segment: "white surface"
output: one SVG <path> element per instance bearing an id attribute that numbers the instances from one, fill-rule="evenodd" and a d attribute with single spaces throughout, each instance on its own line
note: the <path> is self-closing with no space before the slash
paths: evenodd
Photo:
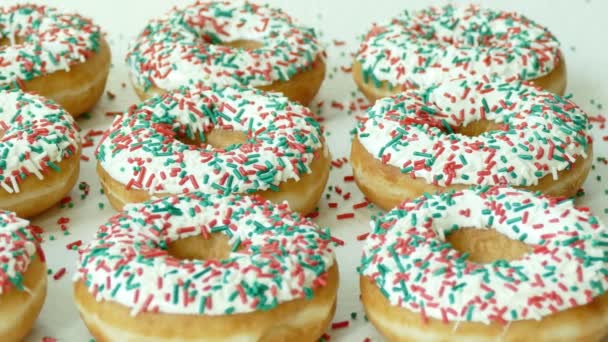
<path id="1" fill-rule="evenodd" d="M 354 124 L 354 113 L 331 107 L 332 100 L 348 106 L 361 96 L 356 90 L 350 74 L 345 73 L 339 68 L 350 66 L 351 54 L 358 48 L 358 39 L 370 26 L 372 22 L 384 19 L 405 8 L 417 8 L 432 2 L 387 0 L 324 0 L 298 1 L 278 0 L 270 2 L 282 7 L 302 22 L 315 27 L 321 32 L 323 41 L 327 43 L 329 58 L 329 74 L 315 103 L 325 101 L 321 113 L 325 120 L 329 144 L 335 159 L 348 156 L 350 148 L 350 131 Z M 42 313 L 28 341 L 39 341 L 44 337 L 51 337 L 63 341 L 89 341 L 91 337 L 80 320 L 72 299 L 71 282 L 76 252 L 67 250 L 66 245 L 77 240 L 85 241 L 91 237 L 98 226 L 115 213 L 100 192 L 94 166 L 93 147 L 84 149 L 84 155 L 92 159 L 82 162 L 81 180 L 90 184 L 90 195 L 84 200 L 80 199 L 82 192 L 76 187 L 72 192 L 73 208 L 56 208 L 32 221 L 46 230 L 44 247 L 51 273 L 47 300 Z M 568 66 L 568 93 L 574 93 L 574 100 L 593 116 L 605 113 L 606 109 L 598 108 L 601 103 L 608 107 L 608 70 L 606 66 L 608 22 L 604 19 L 608 9 L 608 2 L 598 0 L 528 1 L 483 1 L 486 5 L 518 11 L 549 27 L 561 41 Z M 328 331 L 332 341 L 361 341 L 368 337 L 375 341 L 381 340 L 371 325 L 363 321 L 363 310 L 359 302 L 358 277 L 355 269 L 359 261 L 361 251 L 357 236 L 367 231 L 370 217 L 378 213 L 377 209 L 355 210 L 356 218 L 336 221 L 336 214 L 354 211 L 351 206 L 362 201 L 363 197 L 354 184 L 343 182 L 343 176 L 351 175 L 350 164 L 340 168 L 334 168 L 328 186 L 338 186 L 351 195 L 350 200 L 344 201 L 332 189 L 329 201 L 324 197 L 319 205 L 321 213 L 317 220 L 319 224 L 331 227 L 334 235 L 345 241 L 345 246 L 337 250 L 341 273 L 341 280 L 338 307 L 334 322 L 349 320 L 349 328 Z M 109 111 L 121 111 L 138 101 L 128 83 L 124 57 L 127 45 L 150 18 L 157 16 L 172 6 L 170 1 L 155 0 L 105 1 L 79 0 L 49 0 L 40 2 L 77 12 L 93 18 L 107 33 L 111 44 L 114 62 L 107 89 L 117 95 L 112 101 L 105 96 L 94 111 L 90 120 L 78 120 L 84 135 L 92 129 L 105 129 L 112 120 L 103 114 Z M 597 178 L 606 175 L 607 166 L 598 161 L 585 186 L 586 194 L 580 202 L 592 207 L 597 215 L 608 221 L 605 213 L 608 183 Z M 601 139 L 608 133 L 596 127 L 594 131 L 596 158 L 606 156 L 606 142 Z M 58 220 L 61 216 L 70 218 L 66 233 L 62 232 Z M 51 276 L 64 266 L 68 273 L 57 281 Z M 336 210 L 328 208 L 328 202 L 337 202 L 339 206 Z M 333 40 L 345 41 L 347 45 L 335 46 Z M 358 316 L 356 320 L 350 320 L 351 312 L 356 312 Z M 190 1 L 174 1 L 177 6 Z M 106 205 L 102 211 L 98 207 L 98 202 Z M 1 0 L 2 5 L 13 2 Z"/>

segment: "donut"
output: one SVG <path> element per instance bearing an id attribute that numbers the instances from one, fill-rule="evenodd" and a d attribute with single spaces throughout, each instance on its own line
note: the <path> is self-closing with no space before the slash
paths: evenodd
<path id="1" fill-rule="evenodd" d="M 36 95 L 25 93 L 18 89 L 0 90 L 0 162 L 0 209 L 14 212 L 21 217 L 29 217 L 34 216 L 50 208 L 62 199 L 72 188 L 78 179 L 80 168 L 80 156 L 81 150 L 78 129 L 72 117 L 56 103 Z"/>
<path id="2" fill-rule="evenodd" d="M 111 127 L 102 138 L 96 152 L 98 163 L 97 171 L 103 188 L 112 206 L 120 211 L 125 204 L 145 201 L 153 195 L 157 197 L 194 191 L 224 195 L 232 193 L 258 194 L 276 203 L 288 201 L 293 210 L 306 214 L 313 211 L 327 183 L 331 160 L 321 129 L 308 109 L 290 101 L 281 95 L 233 86 L 223 88 L 182 89 L 152 98 L 115 119 Z"/>
<path id="3" fill-rule="evenodd" d="M 127 206 L 124 211 L 101 226 L 95 238 L 80 250 L 74 285 L 74 297 L 82 318 L 97 341 L 315 341 L 323 334 L 334 314 L 338 284 L 338 270 L 333 251 L 334 243 L 328 231 L 320 229 L 311 221 L 289 210 L 286 204 L 275 205 L 259 196 L 216 196 L 194 192 Z"/>
<path id="4" fill-rule="evenodd" d="M 186 7 L 174 9 L 161 18 L 152 20 L 134 42 L 127 56 L 132 82 L 137 93 L 143 99 L 184 86 L 201 83 L 207 86 L 218 85 L 236 85 L 257 87 L 262 90 L 282 93 L 293 101 L 308 105 L 317 93 L 325 76 L 325 54 L 313 29 L 295 24 L 291 17 L 279 9 L 243 1 L 198 1 Z"/>
<path id="5" fill-rule="evenodd" d="M 505 187 L 479 187 L 423 197 L 403 203 L 372 224 L 372 230 L 365 243 L 360 272 L 362 300 L 368 318 L 389 341 L 529 341 L 531 337 L 538 342 L 599 341 L 608 334 L 608 230 L 587 209 L 574 207 L 573 201 L 541 196 L 537 193 Z"/>
<path id="6" fill-rule="evenodd" d="M 79 15 L 62 13 L 55 9 L 33 4 L 24 4 L 8 7 L 0 7 L 0 87 L 19 88 L 28 92 L 34 92 L 57 102 L 75 117 L 87 112 L 95 105 L 103 93 L 111 62 L 110 49 L 103 37 L 99 27 Z"/>
<path id="7" fill-rule="evenodd" d="M 431 7 L 416 11 L 404 11 L 385 23 L 374 26 L 366 36 L 355 58 L 353 65 L 353 77 L 359 88 L 371 102 L 413 88 L 424 88 L 459 77 L 493 75 L 533 82 L 538 86 L 552 92 L 563 95 L 566 87 L 566 66 L 559 42 L 546 28 L 517 13 L 485 9 L 473 5 L 457 6 L 448 5 L 440 8 Z"/>
<path id="8" fill-rule="evenodd" d="M 575 195 L 587 176 L 592 164 L 592 143 L 586 114 L 570 100 L 521 82 L 511 82 L 483 77 L 479 79 L 456 79 L 426 88 L 413 89 L 389 98 L 381 99 L 360 118 L 351 151 L 351 160 L 355 179 L 359 187 L 368 198 L 385 210 L 391 209 L 406 199 L 413 199 L 427 193 L 465 188 L 472 185 L 508 185 L 546 193 L 558 197 L 569 197 Z"/>
<path id="9" fill-rule="evenodd" d="M 33 326 L 41 310 L 46 297 L 47 281 L 47 272 L 44 255 L 39 246 L 39 241 L 28 221 L 17 217 L 14 213 L 0 210 L 0 341 L 20 341 L 26 336 Z"/>

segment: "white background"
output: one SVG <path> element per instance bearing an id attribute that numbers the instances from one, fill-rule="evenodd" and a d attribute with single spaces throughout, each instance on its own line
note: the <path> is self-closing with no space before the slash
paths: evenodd
<path id="1" fill-rule="evenodd" d="M 348 156 L 350 148 L 350 131 L 354 124 L 354 116 L 361 113 L 331 107 L 331 102 L 336 102 L 348 106 L 361 96 L 356 90 L 350 75 L 342 71 L 341 67 L 350 67 L 351 53 L 356 51 L 359 37 L 375 22 L 392 16 L 402 9 L 412 9 L 441 1 L 355 0 L 278 0 L 270 2 L 283 8 L 301 22 L 317 28 L 328 49 L 329 74 L 313 107 L 324 117 L 330 147 L 335 159 Z M 56 208 L 32 221 L 45 229 L 45 249 L 50 271 L 47 301 L 34 329 L 27 341 L 39 341 L 45 337 L 51 337 L 63 341 L 89 341 L 91 337 L 80 320 L 72 299 L 71 284 L 76 252 L 67 250 L 65 245 L 78 240 L 85 241 L 91 237 L 98 226 L 115 213 L 100 192 L 94 168 L 93 147 L 84 149 L 84 155 L 92 159 L 82 162 L 81 180 L 90 185 L 90 195 L 83 200 L 81 196 L 83 192 L 76 187 L 71 193 L 73 207 Z M 607 66 L 608 40 L 608 2 L 599 0 L 552 1 L 548 0 L 484 1 L 485 6 L 518 11 L 547 26 L 561 41 L 568 68 L 568 93 L 574 94 L 574 100 L 594 117 L 607 112 L 601 105 L 608 107 L 608 70 Z M 164 12 L 174 5 L 184 5 L 190 1 L 134 0 L 50 0 L 40 2 L 78 13 L 94 19 L 108 35 L 112 50 L 114 63 L 107 89 L 117 95 L 112 101 L 106 95 L 91 114 L 92 118 L 78 120 L 84 135 L 92 129 L 104 129 L 112 122 L 105 112 L 123 110 L 138 100 L 128 85 L 123 88 L 122 83 L 128 84 L 124 55 L 129 42 L 143 27 L 146 21 Z M 321 225 L 331 227 L 333 234 L 346 242 L 345 246 L 338 249 L 337 254 L 341 272 L 341 280 L 338 307 L 334 322 L 350 320 L 348 328 L 327 331 L 333 341 L 363 341 L 367 336 L 375 341 L 382 340 L 370 324 L 364 321 L 362 308 L 358 299 L 358 277 L 355 269 L 359 260 L 361 243 L 355 238 L 368 230 L 370 216 L 380 213 L 376 208 L 356 210 L 354 219 L 336 221 L 336 214 L 352 212 L 352 205 L 362 201 L 363 197 L 352 182 L 344 183 L 344 176 L 351 175 L 350 164 L 339 168 L 334 168 L 328 186 L 337 186 L 351 194 L 350 200 L 343 200 L 333 189 L 325 191 L 332 196 L 319 202 L 321 213 L 317 220 Z M 606 215 L 608 183 L 605 179 L 607 167 L 599 158 L 606 157 L 606 142 L 601 138 L 608 133 L 597 125 L 594 129 L 596 165 L 585 185 L 586 195 L 579 200 L 581 204 L 588 205 L 606 222 Z M 63 233 L 57 220 L 62 216 L 70 219 Z M 52 276 L 65 267 L 68 273 L 56 281 Z M 338 202 L 338 209 L 328 208 L 328 202 Z M 336 46 L 334 40 L 345 41 L 345 45 Z M 357 319 L 351 320 L 351 312 L 358 313 Z M 100 211 L 98 203 L 103 203 L 106 207 Z M 0 0 L 2 5 L 14 2 Z M 325 101 L 320 108 L 316 104 L 320 101 Z"/>

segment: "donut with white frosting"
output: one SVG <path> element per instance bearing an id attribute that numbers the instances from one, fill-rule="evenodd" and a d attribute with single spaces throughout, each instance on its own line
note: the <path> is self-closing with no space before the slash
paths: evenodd
<path id="1" fill-rule="evenodd" d="M 458 77 L 491 75 L 535 82 L 538 86 L 559 94 L 565 93 L 566 77 L 564 58 L 558 41 L 546 28 L 517 13 L 481 8 L 475 5 L 461 6 L 447 5 L 443 7 L 431 7 L 415 11 L 402 11 L 396 17 L 374 26 L 366 36 L 355 58 L 353 76 L 361 89 L 371 101 L 410 88 L 425 88 Z"/>
<path id="2" fill-rule="evenodd" d="M 265 90 L 284 93 L 290 99 L 307 105 L 318 91 L 325 74 L 324 52 L 313 29 L 296 24 L 291 17 L 279 9 L 246 1 L 198 1 L 182 8 L 175 8 L 160 18 L 151 20 L 132 46 L 127 57 L 134 86 L 140 97 L 147 98 L 156 94 L 199 83 L 209 86 L 216 85 L 230 85 L 253 86 Z"/>
<path id="3" fill-rule="evenodd" d="M 251 194 L 258 193 L 278 204 L 287 199 L 292 209 L 307 214 L 314 209 L 328 179 L 330 159 L 320 127 L 308 109 L 290 101 L 281 95 L 237 87 L 179 90 L 152 98 L 141 105 L 116 118 L 97 148 L 98 172 L 106 194 L 115 208 L 120 209 L 127 203 L 140 202 L 151 197 L 195 191 L 224 195 L 235 193 Z"/>
<path id="4" fill-rule="evenodd" d="M 74 287 L 77 305 L 85 322 L 94 336 L 100 340 L 136 340 L 173 341 L 177 340 L 234 341 L 239 340 L 256 341 L 297 339 L 310 341 L 318 339 L 327 327 L 334 313 L 338 282 L 337 266 L 333 251 L 334 243 L 328 231 L 319 228 L 311 221 L 289 210 L 286 204 L 275 205 L 258 196 L 220 196 L 191 193 L 130 205 L 99 228 L 96 237 L 80 249 Z"/>
<path id="5" fill-rule="evenodd" d="M 103 93 L 110 65 L 110 53 L 109 48 L 102 35 L 100 28 L 91 21 L 77 14 L 63 13 L 53 8 L 32 4 L 21 4 L 13 6 L 0 7 L 0 86 L 20 88 L 26 91 L 35 92 L 56 101 L 74 116 L 78 116 L 93 107 Z"/>
<path id="6" fill-rule="evenodd" d="M 370 320 L 391 341 L 422 340 L 479 341 L 484 340 L 521 341 L 533 336 L 536 341 L 598 341 L 608 333 L 608 230 L 588 209 L 574 207 L 572 200 L 561 200 L 507 187 L 483 187 L 428 196 L 405 202 L 372 224 L 372 232 L 366 239 L 360 270 L 363 302 Z M 464 251 L 454 246 L 465 246 Z"/>
<path id="7" fill-rule="evenodd" d="M 73 118 L 56 103 L 36 95 L 25 93 L 17 89 L 0 91 L 0 174 L 0 209 L 16 212 L 21 217 L 30 217 L 42 212 L 56 204 L 71 190 L 78 178 L 80 167 L 80 156 L 81 152 L 79 130 Z"/>
<path id="8" fill-rule="evenodd" d="M 542 191 L 553 196 L 573 196 L 581 186 L 590 170 L 592 159 L 592 140 L 588 129 L 589 122 L 586 114 L 570 100 L 521 82 L 510 82 L 500 79 L 457 79 L 426 88 L 413 89 L 392 97 L 381 99 L 360 118 L 352 148 L 351 159 L 356 181 L 367 197 L 387 210 L 406 199 L 413 199 L 423 194 L 462 188 L 472 185 L 507 185 Z"/>
<path id="9" fill-rule="evenodd" d="M 20 341 L 26 336 L 33 326 L 41 310 L 46 297 L 47 281 L 47 274 L 45 256 L 39 244 L 39 238 L 27 220 L 21 219 L 11 212 L 0 210 L 0 323 L 0 341 Z"/>

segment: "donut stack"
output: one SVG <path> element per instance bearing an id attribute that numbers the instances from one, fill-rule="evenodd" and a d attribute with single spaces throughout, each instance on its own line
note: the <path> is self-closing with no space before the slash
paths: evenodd
<path id="1" fill-rule="evenodd" d="M 588 115 L 564 94 L 566 87 L 566 64 L 557 39 L 547 29 L 520 14 L 477 7 L 450 5 L 403 12 L 369 30 L 354 57 L 352 72 L 355 83 L 371 105 L 356 121 L 350 156 L 354 180 L 367 200 L 387 212 L 371 221 L 358 270 L 362 302 L 369 320 L 388 341 L 526 341 L 599 341 L 608 334 L 608 228 L 587 210 L 572 202 L 590 172 L 594 153 Z M 320 120 L 308 107 L 325 79 L 327 56 L 315 30 L 299 24 L 280 9 L 245 1 L 208 1 L 177 7 L 147 23 L 130 46 L 126 58 L 134 90 L 141 100 L 112 119 L 95 150 L 97 176 L 110 204 L 116 211 L 78 251 L 73 281 L 75 304 L 92 336 L 99 341 L 318 341 L 329 327 L 336 309 L 340 277 L 334 250 L 342 242 L 312 220 L 330 175 L 331 155 Z M 49 210 L 72 189 L 80 174 L 81 140 L 75 118 L 92 109 L 103 94 L 110 67 L 110 49 L 100 28 L 87 18 L 38 5 L 19 5 L 0 9 L 0 279 L 0 341 L 20 341 L 30 332 L 46 297 L 46 258 L 41 246 L 40 229 L 24 220 Z"/>

